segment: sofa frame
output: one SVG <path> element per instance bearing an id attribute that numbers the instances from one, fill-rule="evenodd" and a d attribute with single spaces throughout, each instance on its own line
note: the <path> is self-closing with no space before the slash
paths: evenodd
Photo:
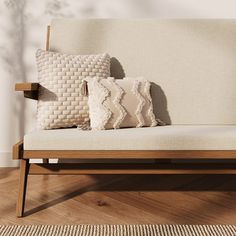
<path id="1" fill-rule="evenodd" d="M 236 150 L 151 150 L 80 150 L 62 150 L 24 150 L 24 145 L 23 141 L 20 141 L 13 146 L 13 160 L 20 160 L 20 172 L 18 197 L 16 209 L 16 213 L 17 217 L 22 217 L 24 213 L 25 200 L 26 196 L 27 180 L 29 175 L 58 175 L 111 174 L 236 174 L 236 164 L 213 162 L 216 160 L 232 160 L 236 158 Z M 14 86 L 16 91 L 21 91 L 24 93 L 24 97 L 37 100 L 38 98 L 39 83 L 18 83 Z M 49 163 L 49 159 L 59 159 L 57 158 L 81 160 L 114 160 L 114 163 L 61 163 L 55 164 Z M 121 160 L 126 160 L 153 160 L 152 162 L 131 164 L 129 163 L 125 164 L 115 163 L 115 160 Z M 46 50 L 50 49 L 49 48 L 50 26 L 48 26 L 47 31 Z M 30 159 L 40 159 L 44 162 L 39 164 L 34 163 L 30 163 Z M 182 160 L 204 160 L 205 162 L 186 163 Z"/>

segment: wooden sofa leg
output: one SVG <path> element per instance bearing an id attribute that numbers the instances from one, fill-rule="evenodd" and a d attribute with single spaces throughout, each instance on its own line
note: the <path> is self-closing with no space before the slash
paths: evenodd
<path id="1" fill-rule="evenodd" d="M 24 213 L 25 198 L 26 196 L 27 181 L 29 169 L 29 160 L 24 160 L 23 158 L 20 162 L 20 176 L 19 187 L 18 198 L 17 202 L 16 211 L 17 217 L 22 217 Z"/>
<path id="2" fill-rule="evenodd" d="M 43 163 L 46 164 L 50 163 L 49 162 L 49 159 L 43 159 Z"/>

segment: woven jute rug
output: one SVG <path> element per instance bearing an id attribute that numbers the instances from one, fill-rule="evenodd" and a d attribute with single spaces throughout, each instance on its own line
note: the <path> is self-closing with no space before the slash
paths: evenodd
<path id="1" fill-rule="evenodd" d="M 236 225 L 170 225 L 4 225 L 0 226 L 0 236 L 236 236 Z"/>

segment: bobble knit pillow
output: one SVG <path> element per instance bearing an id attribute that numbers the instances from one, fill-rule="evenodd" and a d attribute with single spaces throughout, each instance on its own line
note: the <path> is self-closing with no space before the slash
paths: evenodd
<path id="1" fill-rule="evenodd" d="M 48 129 L 70 127 L 82 125 L 88 122 L 89 118 L 87 101 L 87 97 L 82 94 L 82 80 L 88 76 L 92 77 L 107 78 L 110 74 L 110 58 L 108 54 L 88 55 L 70 55 L 64 54 L 41 50 L 38 50 L 36 54 L 36 59 L 38 68 L 40 88 L 39 93 L 38 104 L 37 121 L 39 129 Z"/>
<path id="2" fill-rule="evenodd" d="M 92 78 L 87 78 L 88 93 L 89 97 L 88 102 L 89 107 L 90 125 L 93 130 L 116 129 L 124 127 L 132 127 L 155 126 L 159 123 L 156 120 L 154 115 L 153 110 L 152 100 L 150 94 L 150 82 L 141 78 L 126 78 L 119 80 L 109 77 L 108 79 Z"/>

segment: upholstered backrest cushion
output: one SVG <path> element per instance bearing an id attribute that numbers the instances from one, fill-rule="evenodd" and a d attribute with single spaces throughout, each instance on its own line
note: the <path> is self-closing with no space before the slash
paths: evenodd
<path id="1" fill-rule="evenodd" d="M 36 54 L 36 58 L 38 69 L 39 81 L 40 85 L 38 102 L 37 121 L 39 129 L 48 129 L 70 127 L 77 126 L 85 123 L 89 120 L 87 101 L 87 97 L 82 95 L 82 80 L 88 76 L 97 76 L 103 78 L 107 78 L 110 74 L 110 58 L 108 54 L 86 55 L 70 55 L 64 54 L 41 50 L 38 50 Z"/>
<path id="2" fill-rule="evenodd" d="M 54 19 L 51 25 L 50 48 L 59 52 L 80 54 L 106 52 L 111 55 L 111 77 L 122 78 L 126 76 L 143 76 L 153 82 L 151 90 L 155 115 L 165 122 L 173 124 L 236 124 L 236 111 L 235 107 L 236 95 L 236 19 L 65 19 Z"/>
<path id="3" fill-rule="evenodd" d="M 89 99 L 88 101 L 89 107 L 90 123 L 92 130 L 115 129 L 125 127 L 135 127 L 152 126 L 156 126 L 157 124 L 153 110 L 152 101 L 150 93 L 150 82 L 141 78 L 127 78 L 116 80 L 110 77 L 106 79 L 94 78 L 90 78 L 86 79 L 88 88 Z"/>

